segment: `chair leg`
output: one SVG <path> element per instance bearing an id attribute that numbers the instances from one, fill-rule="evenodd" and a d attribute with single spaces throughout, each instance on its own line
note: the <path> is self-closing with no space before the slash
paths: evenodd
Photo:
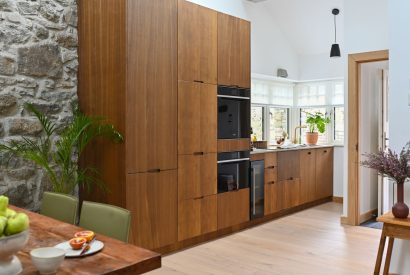
<path id="1" fill-rule="evenodd" d="M 386 237 L 384 229 L 383 229 L 380 240 L 379 246 L 378 253 L 377 257 L 374 271 L 374 275 L 379 275 L 380 273 L 380 272 L 382 261 L 384 250 L 386 239 Z"/>
<path id="2" fill-rule="evenodd" d="M 393 237 L 389 237 L 388 247 L 387 250 L 385 262 L 384 271 L 383 275 L 388 275 L 389 273 L 390 264 L 391 260 L 393 246 L 394 242 L 394 238 Z"/>

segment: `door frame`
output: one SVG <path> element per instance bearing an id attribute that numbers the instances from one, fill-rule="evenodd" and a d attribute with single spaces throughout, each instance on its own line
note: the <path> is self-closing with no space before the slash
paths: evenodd
<path id="1" fill-rule="evenodd" d="M 352 225 L 359 225 L 360 212 L 359 209 L 360 204 L 359 189 L 360 184 L 359 179 L 359 134 L 360 94 L 360 65 L 365 63 L 389 60 L 389 50 L 380 50 L 382 51 L 362 52 L 364 53 L 349 54 L 348 59 L 348 135 L 347 148 L 348 154 L 347 173 L 348 195 L 347 200 L 348 204 L 347 213 L 347 219 L 344 219 L 347 224 Z"/>

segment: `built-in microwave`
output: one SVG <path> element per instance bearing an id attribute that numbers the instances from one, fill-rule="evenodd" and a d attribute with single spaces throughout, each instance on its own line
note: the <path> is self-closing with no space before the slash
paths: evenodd
<path id="1" fill-rule="evenodd" d="M 235 191 L 249 187 L 250 173 L 250 151 L 240 151 L 238 152 L 234 152 L 218 153 L 218 193 L 228 192 Z"/>
<path id="2" fill-rule="evenodd" d="M 250 138 L 250 89 L 226 86 L 218 86 L 218 139 L 229 139 Z"/>

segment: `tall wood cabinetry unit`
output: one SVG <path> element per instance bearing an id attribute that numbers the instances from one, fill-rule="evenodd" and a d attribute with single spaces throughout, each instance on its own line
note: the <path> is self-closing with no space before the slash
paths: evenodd
<path id="1" fill-rule="evenodd" d="M 81 161 L 85 165 L 97 168 L 101 173 L 102 180 L 108 185 L 109 193 L 95 191 L 91 194 L 81 193 L 84 199 L 98 201 L 125 207 L 132 212 L 131 242 L 146 248 L 161 251 L 178 249 L 197 237 L 218 231 L 217 159 L 217 84 L 250 87 L 250 23 L 217 12 L 183 0 L 88 0 L 79 2 L 79 56 L 80 60 L 79 79 L 79 95 L 81 108 L 86 114 L 106 117 L 124 136 L 126 142 L 119 144 L 99 140 L 90 145 Z M 243 192 L 237 202 L 249 209 L 249 196 Z M 228 69 L 219 76 L 220 62 L 224 62 Z M 217 36 L 221 29 L 231 33 L 221 36 Z M 222 200 L 227 203 L 225 210 L 230 204 L 230 200 Z M 242 215 L 233 221 L 242 220 Z"/>
<path id="2" fill-rule="evenodd" d="M 178 158 L 177 151 L 177 101 L 178 74 L 177 57 L 177 0 L 88 0 L 79 2 L 80 16 L 79 38 L 80 46 L 79 94 L 81 108 L 85 113 L 105 117 L 117 127 L 124 135 L 125 143 L 117 145 L 107 142 L 97 142 L 91 145 L 87 152 L 83 162 L 98 169 L 102 174 L 102 180 L 108 185 L 109 193 L 103 194 L 83 195 L 88 199 L 106 202 L 128 208 L 132 213 L 132 222 L 131 241 L 138 245 L 151 249 L 171 244 L 177 241 L 177 216 L 178 210 L 177 177 Z"/>
<path id="3" fill-rule="evenodd" d="M 179 166 L 178 181 L 178 240 L 181 241 L 217 230 L 217 84 L 217 12 L 183 0 L 178 0 L 178 162 Z"/>

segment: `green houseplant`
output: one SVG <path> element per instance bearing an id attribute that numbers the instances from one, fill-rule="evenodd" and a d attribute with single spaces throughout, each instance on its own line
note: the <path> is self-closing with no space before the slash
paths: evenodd
<path id="1" fill-rule="evenodd" d="M 311 145 L 316 145 L 318 140 L 318 133 L 322 133 L 323 134 L 326 130 L 326 125 L 331 122 L 329 117 L 328 117 L 324 114 L 320 112 L 310 113 L 306 112 L 307 116 L 306 123 L 308 127 L 308 131 L 306 134 L 306 144 Z"/>
<path id="2" fill-rule="evenodd" d="M 26 109 L 34 114 L 43 127 L 44 135 L 37 139 L 23 137 L 19 140 L 13 140 L 5 144 L 0 144 L 0 152 L 4 152 L 10 157 L 18 157 L 34 163 L 44 171 L 48 178 L 54 192 L 70 194 L 74 192 L 75 188 L 80 185 L 88 190 L 94 185 L 96 185 L 105 190 L 104 185 L 98 179 L 98 172 L 94 169 L 90 167 L 80 167 L 78 164 L 81 154 L 89 143 L 97 137 L 102 137 L 107 138 L 116 142 L 122 142 L 124 137 L 115 129 L 113 125 L 106 123 L 103 118 L 94 117 L 90 117 L 82 113 L 79 109 L 77 105 L 73 105 L 73 121 L 64 129 L 60 135 L 55 138 L 56 130 L 56 124 L 45 115 L 39 111 L 31 104 L 26 104 Z"/>

